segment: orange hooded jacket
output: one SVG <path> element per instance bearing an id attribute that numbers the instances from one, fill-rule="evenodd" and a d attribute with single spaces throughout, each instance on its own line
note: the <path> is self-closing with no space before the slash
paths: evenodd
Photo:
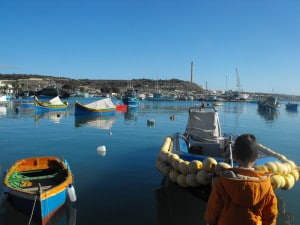
<path id="1" fill-rule="evenodd" d="M 205 214 L 205 221 L 210 225 L 276 225 L 276 219 L 278 214 L 277 203 L 277 199 L 274 193 L 269 177 L 266 172 L 260 172 L 243 168 L 231 168 L 224 173 L 213 185 L 212 191 L 207 204 L 207 208 Z"/>

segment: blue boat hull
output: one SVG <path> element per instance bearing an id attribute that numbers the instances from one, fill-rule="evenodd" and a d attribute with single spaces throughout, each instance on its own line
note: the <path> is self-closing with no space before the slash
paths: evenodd
<path id="1" fill-rule="evenodd" d="M 63 108 L 56 108 L 52 107 L 52 108 L 45 107 L 41 107 L 36 105 L 35 108 L 37 111 L 45 111 L 43 112 L 52 111 L 66 111 L 67 109 L 67 107 Z"/>
<path id="2" fill-rule="evenodd" d="M 21 211 L 28 215 L 31 215 L 33 210 L 33 217 L 34 219 L 42 224 L 45 224 L 49 219 L 51 217 L 58 211 L 60 207 L 64 205 L 68 198 L 68 194 L 66 189 L 48 198 L 41 200 L 43 201 L 36 200 L 36 203 L 34 200 L 30 199 L 23 198 L 19 196 L 13 195 L 9 195 L 8 199 L 12 204 L 13 206 L 17 208 Z M 34 206 L 34 211 L 33 209 Z"/>
<path id="3" fill-rule="evenodd" d="M 85 115 L 100 116 L 111 116 L 115 115 L 115 111 L 90 111 L 79 109 L 80 108 L 75 108 L 75 115 Z"/>
<path id="4" fill-rule="evenodd" d="M 139 104 L 139 100 L 138 99 L 124 98 L 123 99 L 123 103 L 129 107 L 138 107 Z"/>

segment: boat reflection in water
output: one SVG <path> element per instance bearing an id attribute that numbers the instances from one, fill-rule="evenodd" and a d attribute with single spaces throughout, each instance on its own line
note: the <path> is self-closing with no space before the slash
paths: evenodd
<path id="1" fill-rule="evenodd" d="M 106 130 L 110 130 L 111 129 L 113 124 L 116 120 L 116 117 L 114 116 L 93 116 L 81 115 L 77 115 L 79 116 L 75 116 L 75 127 L 81 127 L 86 126 L 86 125 L 94 128 Z"/>
<path id="2" fill-rule="evenodd" d="M 0 117 L 4 117 L 6 115 L 7 111 L 7 107 L 5 106 L 0 106 Z"/>
<path id="3" fill-rule="evenodd" d="M 279 117 L 279 111 L 267 111 L 259 109 L 257 111 L 259 115 L 267 121 L 273 122 L 271 121 L 273 121 Z"/>
<path id="4" fill-rule="evenodd" d="M 35 114 L 35 122 L 36 122 L 41 119 L 48 119 L 52 121 L 54 123 L 60 123 L 63 117 L 67 116 L 68 115 L 68 111 L 36 111 Z"/>
<path id="5" fill-rule="evenodd" d="M 67 202 L 69 203 L 64 204 L 50 219 L 47 224 L 56 225 L 62 225 L 60 224 L 69 225 L 76 225 L 77 219 L 77 210 L 75 206 L 71 203 Z M 14 207 L 6 201 L 2 206 L 2 210 L 0 214 L 0 221 L 4 224 L 27 224 L 26 221 L 30 221 L 30 216 L 23 213 Z M 38 224 L 34 221 L 32 221 L 31 225 Z"/>
<path id="6" fill-rule="evenodd" d="M 194 225 L 206 225 L 204 219 L 204 215 L 206 207 L 206 202 L 172 182 L 168 179 L 164 178 L 162 181 L 161 187 L 155 191 L 156 202 L 157 218 L 160 225 L 181 225 L 185 224 Z"/>
<path id="7" fill-rule="evenodd" d="M 125 114 L 124 115 L 124 119 L 127 120 L 132 120 L 136 121 L 137 119 L 137 117 L 138 107 L 134 107 L 136 108 L 127 108 L 127 110 Z"/>

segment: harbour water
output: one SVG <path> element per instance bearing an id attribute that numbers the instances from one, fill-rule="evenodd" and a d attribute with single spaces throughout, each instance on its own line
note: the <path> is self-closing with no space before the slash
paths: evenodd
<path id="1" fill-rule="evenodd" d="M 155 167 L 156 156 L 166 135 L 184 131 L 187 122 L 188 108 L 201 102 L 191 101 L 156 102 L 142 101 L 138 109 L 125 112 L 118 112 L 116 116 L 94 121 L 83 119 L 79 120 L 74 118 L 74 99 L 68 99 L 70 106 L 66 113 L 53 113 L 37 114 L 32 106 L 21 107 L 19 102 L 12 102 L 6 107 L 0 107 L 0 128 L 1 152 L 0 161 L 1 171 L 7 168 L 15 161 L 22 158 L 47 155 L 52 155 L 66 158 L 71 166 L 74 175 L 77 200 L 75 204 L 64 207 L 51 219 L 49 224 L 62 225 L 81 225 L 92 224 L 115 225 L 119 224 L 142 225 L 201 225 L 205 224 L 203 217 L 206 203 L 190 193 L 177 186 L 165 182 L 162 176 Z M 279 111 L 275 113 L 259 113 L 256 104 L 250 103 L 225 102 L 223 106 L 218 107 L 222 131 L 234 134 L 251 133 L 255 134 L 260 143 L 285 155 L 300 165 L 300 142 L 299 138 L 300 128 L 300 112 L 286 112 L 283 101 Z M 279 201 L 279 210 L 278 225 L 300 225 L 299 204 L 300 185 L 299 181 L 294 188 L 288 191 L 280 190 L 276 191 Z M 29 217 L 17 211 L 6 202 L 0 207 L 0 225 L 25 225 L 29 223 Z M 96 149 L 100 146 L 106 146 L 106 154 L 99 154 Z M 96 99 L 81 99 L 81 101 L 90 102 Z M 156 122 L 153 124 L 146 124 L 149 119 Z M 175 120 L 170 120 L 170 115 L 174 115 Z M 0 188 L 2 190 L 2 182 Z"/>

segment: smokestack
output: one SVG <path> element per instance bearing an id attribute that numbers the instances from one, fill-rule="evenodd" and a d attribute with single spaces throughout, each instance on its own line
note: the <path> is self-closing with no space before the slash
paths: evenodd
<path id="1" fill-rule="evenodd" d="M 191 63 L 191 78 L 190 82 L 193 83 L 193 60 Z"/>

